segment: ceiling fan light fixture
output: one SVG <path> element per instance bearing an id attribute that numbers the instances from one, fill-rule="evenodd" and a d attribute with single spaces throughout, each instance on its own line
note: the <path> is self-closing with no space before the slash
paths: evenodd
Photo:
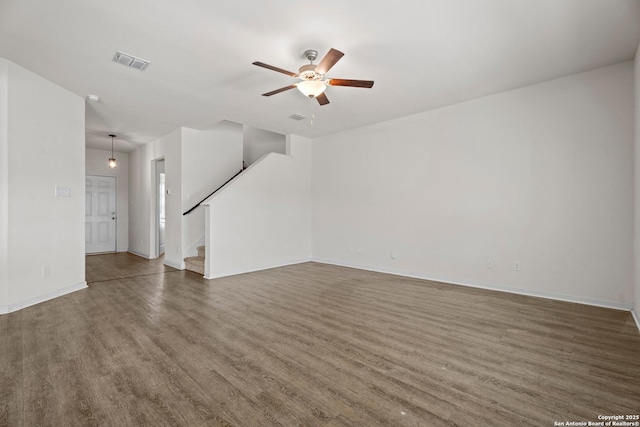
<path id="1" fill-rule="evenodd" d="M 323 93 L 326 89 L 326 85 L 324 81 L 318 80 L 306 80 L 300 82 L 296 85 L 299 90 L 307 97 L 314 98 L 318 96 Z"/>

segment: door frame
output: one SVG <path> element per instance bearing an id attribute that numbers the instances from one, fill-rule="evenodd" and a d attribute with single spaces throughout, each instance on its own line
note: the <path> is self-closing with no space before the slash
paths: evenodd
<path id="1" fill-rule="evenodd" d="M 166 185 L 166 165 L 165 158 L 161 157 L 153 160 L 153 175 L 154 213 L 153 219 L 155 242 L 154 246 L 155 258 L 159 258 L 161 256 L 160 251 L 160 226 L 159 221 L 160 209 L 159 188 L 159 173 L 158 168 L 159 162 L 163 162 L 165 177 L 165 187 Z M 165 241 L 166 239 L 166 193 L 165 195 Z M 166 244 L 165 246 L 165 253 L 166 251 Z"/>

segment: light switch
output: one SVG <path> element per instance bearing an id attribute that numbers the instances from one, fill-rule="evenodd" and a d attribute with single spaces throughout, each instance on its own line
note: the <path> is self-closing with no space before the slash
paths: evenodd
<path id="1" fill-rule="evenodd" d="M 68 187 L 62 187 L 56 186 L 55 189 L 55 196 L 58 197 L 70 197 L 70 188 Z"/>

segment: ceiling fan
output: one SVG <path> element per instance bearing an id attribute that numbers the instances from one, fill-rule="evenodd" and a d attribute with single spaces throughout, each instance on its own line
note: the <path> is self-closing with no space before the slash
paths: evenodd
<path id="1" fill-rule="evenodd" d="M 311 98 L 316 98 L 320 105 L 325 105 L 330 102 L 324 92 L 327 86 L 343 86 L 369 88 L 373 87 L 374 81 L 364 80 L 337 79 L 333 78 L 329 79 L 325 78 L 325 75 L 345 54 L 335 49 L 331 48 L 318 64 L 314 66 L 313 61 L 317 59 L 319 53 L 315 50 L 308 50 L 304 52 L 304 56 L 310 61 L 310 64 L 301 66 L 297 74 L 292 72 L 257 61 L 252 64 L 288 75 L 292 77 L 301 78 L 300 82 L 287 86 L 262 94 L 262 96 L 269 96 L 295 88 L 297 88 L 305 95 Z"/>

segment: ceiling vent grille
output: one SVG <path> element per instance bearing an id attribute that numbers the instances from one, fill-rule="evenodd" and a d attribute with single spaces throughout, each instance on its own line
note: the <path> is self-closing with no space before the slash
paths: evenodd
<path id="1" fill-rule="evenodd" d="M 294 120 L 299 121 L 306 119 L 307 117 L 303 115 L 296 113 L 288 117 Z"/>
<path id="2" fill-rule="evenodd" d="M 146 60 L 118 51 L 117 51 L 113 58 L 113 61 L 123 65 L 137 69 L 142 71 L 151 63 Z"/>

